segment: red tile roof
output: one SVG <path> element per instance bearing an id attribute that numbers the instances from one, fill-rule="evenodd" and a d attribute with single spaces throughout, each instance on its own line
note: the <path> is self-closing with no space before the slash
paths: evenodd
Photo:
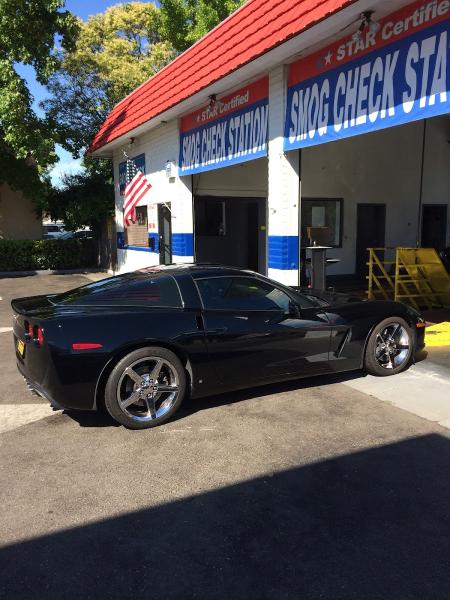
<path id="1" fill-rule="evenodd" d="M 250 0 L 204 37 L 115 106 L 96 135 L 89 148 L 91 153 L 148 121 L 291 38 L 347 5 L 352 4 L 355 0 Z"/>

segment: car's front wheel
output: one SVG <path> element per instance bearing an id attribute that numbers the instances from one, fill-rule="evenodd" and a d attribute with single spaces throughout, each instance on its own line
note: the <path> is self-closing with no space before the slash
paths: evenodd
<path id="1" fill-rule="evenodd" d="M 411 360 L 413 349 L 413 340 L 411 330 L 407 323 L 401 317 L 392 317 L 384 320 L 375 327 L 370 336 L 367 345 L 365 356 L 365 366 L 367 371 L 373 375 L 382 376 L 389 376 L 400 372 L 408 366 Z"/>
<path id="2" fill-rule="evenodd" d="M 105 405 L 112 418 L 131 429 L 144 429 L 156 426 L 165 422 L 176 412 L 184 397 L 186 389 L 186 374 L 183 365 L 174 353 L 164 348 L 158 347 L 147 347 L 133 351 L 120 360 L 115 366 L 110 375 L 105 388 Z"/>

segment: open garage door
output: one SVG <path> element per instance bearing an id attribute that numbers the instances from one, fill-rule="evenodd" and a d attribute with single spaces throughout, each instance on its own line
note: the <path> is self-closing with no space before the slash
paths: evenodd
<path id="1" fill-rule="evenodd" d="M 216 263 L 250 269 L 262 273 L 266 272 L 266 198 L 242 197 L 202 196 L 196 196 L 194 200 L 195 220 L 195 258 L 197 262 Z"/>

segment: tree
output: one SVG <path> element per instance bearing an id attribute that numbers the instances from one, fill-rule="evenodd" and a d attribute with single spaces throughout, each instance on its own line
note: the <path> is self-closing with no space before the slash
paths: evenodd
<path id="1" fill-rule="evenodd" d="M 34 67 L 38 82 L 45 85 L 57 66 L 57 57 L 54 50 L 55 42 L 66 51 L 71 48 L 77 29 L 76 19 L 69 12 L 60 10 L 65 4 L 64 0 L 0 0 L 0 138 L 8 150 L 8 161 L 13 157 L 24 160 L 29 158 L 28 169 L 24 171 L 25 177 L 33 166 L 42 172 L 56 159 L 54 152 L 54 141 L 47 122 L 37 116 L 32 107 L 33 100 L 26 83 L 17 73 L 15 65 L 21 63 Z M 5 171 L 5 161 L 1 160 L 0 179 L 8 181 L 8 171 Z"/>
<path id="2" fill-rule="evenodd" d="M 170 42 L 173 48 L 178 52 L 184 51 L 196 41 L 202 37 L 243 4 L 244 0 L 161 0 L 161 35 Z"/>
<path id="3" fill-rule="evenodd" d="M 63 220 L 67 229 L 75 230 L 87 225 L 99 236 L 101 224 L 106 216 L 113 216 L 114 208 L 114 186 L 109 160 L 96 161 L 95 170 L 91 168 L 77 174 L 63 176 L 63 185 L 59 188 L 51 188 L 46 196 L 44 208 L 53 220 Z"/>
<path id="4" fill-rule="evenodd" d="M 154 74 L 183 50 L 221 21 L 243 1 L 241 0 L 166 0 L 161 2 L 161 9 L 148 2 L 132 2 L 108 8 L 104 13 L 89 18 L 87 22 L 78 21 L 79 35 L 73 48 L 61 50 L 59 55 L 60 65 L 47 84 L 52 98 L 42 103 L 52 127 L 57 133 L 57 141 L 75 156 L 79 156 L 88 145 L 115 104 Z M 62 190 L 54 190 L 48 199 L 47 210 L 53 218 L 62 218 L 70 228 L 98 222 L 102 209 L 105 215 L 112 214 L 114 203 L 114 192 L 112 184 L 112 166 L 106 162 L 86 159 L 86 173 L 65 177 Z M 104 185 L 100 184 L 104 176 Z"/>
<path id="5" fill-rule="evenodd" d="M 110 7 L 103 13 L 89 18 L 87 22 L 79 21 L 80 32 L 74 48 L 60 53 L 60 67 L 50 79 L 48 87 L 52 97 L 42 104 L 58 134 L 58 142 L 76 156 L 87 146 L 115 104 L 155 73 L 173 58 L 174 52 L 168 42 L 160 39 L 160 11 L 152 3 L 133 2 Z"/>

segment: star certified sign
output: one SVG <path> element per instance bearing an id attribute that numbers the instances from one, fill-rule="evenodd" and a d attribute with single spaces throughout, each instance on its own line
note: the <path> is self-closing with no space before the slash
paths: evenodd
<path id="1" fill-rule="evenodd" d="M 183 118 L 181 122 L 179 169 L 180 175 L 189 175 L 259 158 L 267 154 L 268 124 L 268 79 L 264 78 L 226 96 L 212 100 L 210 104 Z"/>
<path id="2" fill-rule="evenodd" d="M 416 2 L 382 19 L 379 28 L 346 38 L 295 63 L 290 67 L 284 141 L 285 150 L 315 145 L 429 117 L 450 113 L 450 0 L 433 0 L 426 2 Z"/>

